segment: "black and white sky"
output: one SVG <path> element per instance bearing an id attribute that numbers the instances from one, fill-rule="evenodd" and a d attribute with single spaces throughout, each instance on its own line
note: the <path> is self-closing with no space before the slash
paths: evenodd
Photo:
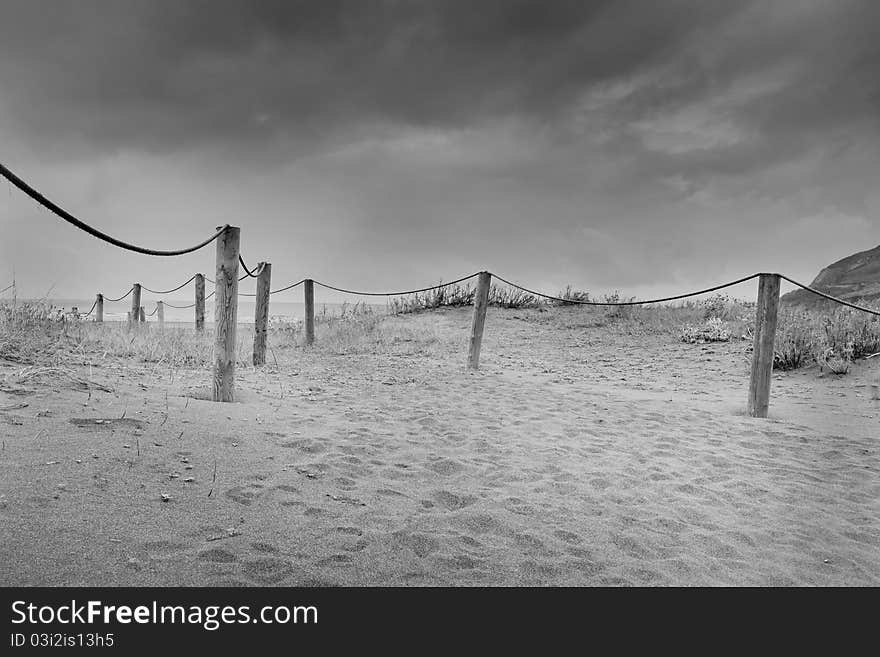
<path id="1" fill-rule="evenodd" d="M 378 290 L 430 284 L 485 268 L 551 293 L 565 286 L 638 295 L 682 291 L 767 269 L 809 280 L 824 264 L 880 243 L 880 3 L 873 0 L 499 0 L 389 1 L 353 0 L 0 0 L 0 161 L 72 213 L 115 236 L 158 249 L 197 243 L 224 222 L 242 227 L 242 251 L 247 261 L 270 260 L 277 285 L 307 276 L 344 286 Z M 0 285 L 15 272 L 21 294 L 69 297 L 121 293 L 136 279 L 152 287 L 171 287 L 197 271 L 213 272 L 213 248 L 180 258 L 157 259 L 121 251 L 75 230 L 12 189 L 0 189 Z"/>

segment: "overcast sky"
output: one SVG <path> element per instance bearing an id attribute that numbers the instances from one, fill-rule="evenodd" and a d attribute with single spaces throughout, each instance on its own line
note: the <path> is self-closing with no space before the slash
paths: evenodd
<path id="1" fill-rule="evenodd" d="M 880 243 L 880 5 L 876 0 L 644 1 L 321 1 L 0 0 L 0 161 L 67 210 L 114 236 L 155 248 L 176 248 L 199 242 L 224 222 L 240 226 L 246 261 L 272 261 L 274 287 L 306 277 L 371 291 L 425 285 L 484 269 L 552 293 L 565 286 L 638 295 L 689 290 L 765 269 L 810 280 L 824 264 Z M 153 288 L 172 287 L 198 270 L 213 275 L 214 248 L 179 258 L 150 258 L 105 245 L 56 218 L 10 186 L 0 182 L 0 287 L 15 273 L 21 295 L 86 296 L 123 293 L 135 279 Z"/>

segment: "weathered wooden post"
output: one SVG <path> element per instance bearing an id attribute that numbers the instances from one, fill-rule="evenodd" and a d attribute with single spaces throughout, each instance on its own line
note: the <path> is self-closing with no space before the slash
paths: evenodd
<path id="1" fill-rule="evenodd" d="M 760 274 L 759 280 L 754 341 L 748 404 L 748 414 L 753 417 L 766 418 L 768 413 L 770 390 L 774 357 L 774 345 L 780 289 L 780 276 L 776 274 Z"/>
<path id="2" fill-rule="evenodd" d="M 305 344 L 310 345 L 314 344 L 315 332 L 314 293 L 314 282 L 311 278 L 304 281 L 304 297 L 305 313 L 304 317 L 305 337 Z"/>
<path id="3" fill-rule="evenodd" d="M 96 297 L 96 305 L 95 312 L 96 310 L 95 321 L 97 323 L 103 323 L 103 310 L 104 298 L 102 293 L 98 293 Z"/>
<path id="4" fill-rule="evenodd" d="M 216 260 L 215 315 L 215 335 L 213 379 L 213 401 L 234 402 L 234 384 L 237 322 L 238 274 L 240 247 L 240 228 L 227 225 L 217 240 Z"/>
<path id="5" fill-rule="evenodd" d="M 474 302 L 474 312 L 472 328 L 469 347 L 468 368 L 478 370 L 481 345 L 488 303 L 489 294 L 491 282 L 491 273 L 485 272 L 480 272 L 477 285 Z"/>
<path id="6" fill-rule="evenodd" d="M 258 263 L 258 269 L 256 293 L 256 303 L 254 329 L 254 339 L 253 362 L 255 366 L 264 365 L 266 361 L 268 319 L 271 273 L 271 263 Z"/>
<path id="7" fill-rule="evenodd" d="M 129 330 L 131 329 L 132 325 L 132 313 L 131 311 L 127 311 L 127 326 Z"/>
<path id="8" fill-rule="evenodd" d="M 132 323 L 136 323 L 140 321 L 141 291 L 141 285 L 138 283 L 134 283 L 133 287 L 131 309 L 131 319 Z"/>
<path id="9" fill-rule="evenodd" d="M 145 310 L 144 306 L 140 306 L 139 310 L 138 317 L 140 323 L 146 323 L 146 317 Z"/>
<path id="10" fill-rule="evenodd" d="M 164 305 L 163 301 L 157 301 L 157 320 L 160 328 L 164 328 Z"/>
<path id="11" fill-rule="evenodd" d="M 197 331 L 204 331 L 205 299 L 205 279 L 203 274 L 197 273 L 195 279 L 195 327 Z"/>

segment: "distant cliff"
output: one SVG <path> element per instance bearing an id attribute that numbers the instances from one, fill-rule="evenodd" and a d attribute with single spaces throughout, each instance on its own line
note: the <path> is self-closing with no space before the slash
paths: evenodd
<path id="1" fill-rule="evenodd" d="M 880 304 L 880 246 L 848 256 L 824 268 L 812 282 L 811 287 L 831 295 L 856 303 Z M 831 303 L 805 290 L 798 289 L 782 296 L 783 303 L 810 308 L 819 308 Z"/>

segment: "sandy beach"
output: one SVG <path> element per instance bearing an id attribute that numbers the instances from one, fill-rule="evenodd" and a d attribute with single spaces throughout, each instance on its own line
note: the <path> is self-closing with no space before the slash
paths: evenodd
<path id="1" fill-rule="evenodd" d="M 815 367 L 774 376 L 769 420 L 747 417 L 748 339 L 716 344 L 683 344 L 670 337 L 589 325 L 581 309 L 509 310 L 490 308 L 479 372 L 465 370 L 471 309 L 448 309 L 386 319 L 396 339 L 363 353 L 334 353 L 319 345 L 270 355 L 266 368 L 239 368 L 236 403 L 208 402 L 210 372 L 116 359 L 64 367 L 89 385 L 51 371 L 22 380 L 20 363 L 0 361 L 0 522 L 0 585 L 462 586 L 559 585 L 880 585 L 880 401 L 871 401 L 870 383 L 880 372 L 880 358 L 858 362 L 844 378 L 820 373 Z"/>

